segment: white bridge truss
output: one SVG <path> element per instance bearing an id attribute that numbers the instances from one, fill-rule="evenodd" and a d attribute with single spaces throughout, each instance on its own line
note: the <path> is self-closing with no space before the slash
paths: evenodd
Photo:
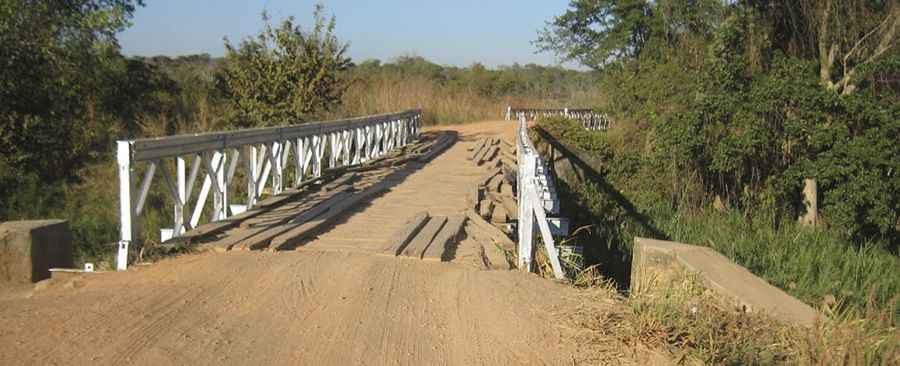
<path id="1" fill-rule="evenodd" d="M 120 240 L 118 244 L 117 270 L 126 270 L 128 263 L 129 246 L 137 240 L 138 223 L 155 176 L 161 175 L 174 207 L 174 225 L 170 234 L 177 237 L 198 226 L 210 195 L 213 202 L 208 221 L 215 222 L 253 207 L 259 200 L 268 185 L 273 196 L 281 193 L 286 185 L 299 185 L 307 179 L 322 176 L 323 169 L 360 164 L 412 142 L 419 136 L 422 115 L 420 110 L 409 110 L 404 112 L 325 122 L 314 122 L 282 127 L 262 128 L 213 133 L 173 136 L 122 141 L 117 141 L 117 157 L 120 181 Z M 243 206 L 229 205 L 229 187 L 233 185 L 237 169 L 243 170 L 247 188 Z M 197 179 L 203 180 L 190 211 L 190 204 Z M 135 185 L 138 165 L 143 165 L 143 176 L 139 185 Z"/>
<path id="2" fill-rule="evenodd" d="M 598 113 L 590 109 L 572 109 L 568 108 L 556 109 L 513 108 L 508 106 L 506 114 L 506 121 L 517 120 L 523 117 L 528 121 L 532 121 L 539 117 L 563 117 L 573 119 L 579 121 L 586 130 L 607 130 L 611 126 L 611 122 L 607 114 L 603 113 Z"/>
<path id="3" fill-rule="evenodd" d="M 552 177 L 544 161 L 534 146 L 528 135 L 527 121 L 524 115 L 519 115 L 516 142 L 518 170 L 517 186 L 518 204 L 518 253 L 517 264 L 519 268 L 525 269 L 530 272 L 533 268 L 533 237 L 535 229 L 539 231 L 555 277 L 561 279 L 565 277 L 554 240 L 552 227 L 553 219 L 548 219 L 548 215 L 559 215 L 559 201 Z"/>

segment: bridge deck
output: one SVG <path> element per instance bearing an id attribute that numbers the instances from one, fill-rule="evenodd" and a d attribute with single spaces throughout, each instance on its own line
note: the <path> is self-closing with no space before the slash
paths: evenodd
<path id="1" fill-rule="evenodd" d="M 362 207 L 325 234 L 294 252 L 237 251 L 188 255 L 117 273 L 100 273 L 81 278 L 52 280 L 26 298 L 0 295 L 0 364 L 192 364 L 318 364 L 419 365 L 442 364 L 569 364 L 582 359 L 576 340 L 584 334 L 568 327 L 558 327 L 561 312 L 572 313 L 578 305 L 578 291 L 519 271 L 485 271 L 465 263 L 436 263 L 370 254 L 415 212 L 426 210 L 436 214 L 454 214 L 468 207 L 470 192 L 481 171 L 465 159 L 466 149 L 482 134 L 513 134 L 514 123 L 499 122 L 459 126 L 459 143 L 421 169 L 404 178 L 387 193 Z M 453 262 L 466 262 L 466 254 L 460 251 Z"/>
<path id="2" fill-rule="evenodd" d="M 398 178 L 396 184 L 387 193 L 352 211 L 336 226 L 301 248 L 301 250 L 330 250 L 376 252 L 381 250 L 384 243 L 390 239 L 391 234 L 403 227 L 407 220 L 419 212 L 426 211 L 433 216 L 459 214 L 471 206 L 472 190 L 479 178 L 484 175 L 484 169 L 476 166 L 465 158 L 467 154 L 465 147 L 473 141 L 473 135 L 461 135 L 458 144 L 437 157 L 428 164 L 407 176 Z M 454 261 L 467 261 L 474 254 L 467 245 L 462 245 L 463 252 L 458 253 Z"/>

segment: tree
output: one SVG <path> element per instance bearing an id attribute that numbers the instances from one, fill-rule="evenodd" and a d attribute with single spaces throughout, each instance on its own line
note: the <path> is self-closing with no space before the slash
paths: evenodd
<path id="1" fill-rule="evenodd" d="M 19 175 L 36 174 L 45 179 L 58 179 L 72 176 L 74 168 L 80 166 L 98 143 L 102 141 L 100 134 L 112 126 L 98 124 L 104 122 L 102 102 L 117 62 L 122 62 L 115 34 L 129 25 L 129 21 L 136 7 L 143 5 L 143 0 L 76 0 L 40 1 L 0 0 L 0 66 L 0 140 L 0 158 Z"/>
<path id="2" fill-rule="evenodd" d="M 897 44 L 900 39 L 900 4 L 895 0 L 795 0 L 791 1 L 759 0 L 749 0 L 748 4 L 760 11 L 763 17 L 772 20 L 774 27 L 773 34 L 777 39 L 776 46 L 799 57 L 813 57 L 818 60 L 820 82 L 827 89 L 843 95 L 853 94 L 858 88 L 862 69 L 897 52 Z"/>
<path id="3" fill-rule="evenodd" d="M 652 4 L 645 0 L 573 0 L 566 13 L 553 19 L 540 33 L 535 43 L 539 51 L 555 53 L 565 61 L 575 61 L 598 70 L 609 63 L 637 57 L 641 52 L 651 33 L 651 27 L 647 21 L 652 15 Z"/>
<path id="4" fill-rule="evenodd" d="M 348 85 L 343 72 L 351 67 L 351 59 L 345 56 L 348 45 L 340 42 L 334 33 L 335 25 L 334 17 L 327 20 L 323 14 L 324 6 L 317 5 L 314 13 L 315 23 L 311 30 L 305 31 L 295 24 L 292 16 L 273 28 L 267 15 L 263 14 L 266 27 L 257 37 L 243 40 L 237 48 L 225 39 L 226 59 L 217 80 L 229 103 L 232 123 L 239 127 L 284 125 L 297 123 L 306 120 L 316 113 L 330 110 L 338 104 Z"/>

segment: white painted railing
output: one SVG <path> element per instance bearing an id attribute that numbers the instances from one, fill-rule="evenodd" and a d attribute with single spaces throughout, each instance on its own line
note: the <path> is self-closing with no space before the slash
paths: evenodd
<path id="1" fill-rule="evenodd" d="M 178 236 L 198 226 L 208 198 L 212 194 L 213 206 L 209 221 L 218 221 L 251 208 L 258 202 L 268 183 L 273 195 L 281 193 L 286 185 L 299 185 L 307 178 L 321 176 L 323 169 L 358 164 L 380 156 L 393 149 L 408 144 L 418 137 L 421 125 L 421 110 L 410 110 L 404 112 L 325 122 L 314 122 L 282 127 L 263 128 L 214 133 L 131 140 L 117 142 L 117 154 L 120 182 L 120 241 L 118 245 L 117 268 L 121 270 L 127 269 L 129 245 L 136 241 L 139 221 L 154 176 L 161 175 L 174 207 L 174 228 L 165 230 L 170 236 Z M 248 183 L 245 205 L 229 205 L 229 188 L 240 165 Z M 189 202 L 193 197 L 195 183 L 198 178 L 203 179 L 192 210 L 188 211 Z M 143 165 L 143 178 L 139 186 L 134 185 L 138 166 Z M 293 170 L 293 179 L 287 183 L 285 172 Z"/>
<path id="2" fill-rule="evenodd" d="M 545 163 L 529 138 L 526 117 L 520 114 L 518 122 L 516 143 L 518 166 L 517 190 L 519 210 L 518 217 L 518 267 L 532 271 L 533 263 L 533 236 L 535 229 L 539 231 L 555 277 L 561 279 L 565 276 L 559 260 L 559 254 L 555 245 L 551 223 L 548 214 L 556 216 L 559 212 L 559 201 L 552 178 Z"/>
<path id="3" fill-rule="evenodd" d="M 551 109 L 517 108 L 507 107 L 506 120 L 517 120 L 523 117 L 528 121 L 532 121 L 540 117 L 563 117 L 573 119 L 579 121 L 585 129 L 592 130 L 605 130 L 609 129 L 611 122 L 608 116 L 604 113 L 597 113 L 591 109 L 579 109 L 573 108 Z"/>

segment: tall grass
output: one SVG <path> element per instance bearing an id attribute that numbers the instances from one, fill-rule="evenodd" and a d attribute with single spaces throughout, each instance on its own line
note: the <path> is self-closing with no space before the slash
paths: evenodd
<path id="1" fill-rule="evenodd" d="M 353 82 L 342 99 L 342 105 L 327 115 L 334 118 L 386 113 L 415 108 L 423 108 L 423 123 L 427 125 L 444 125 L 504 119 L 507 106 L 551 107 L 563 105 L 552 100 L 521 96 L 484 96 L 473 88 L 456 85 L 447 85 L 423 76 L 392 73 L 379 73 Z"/>

